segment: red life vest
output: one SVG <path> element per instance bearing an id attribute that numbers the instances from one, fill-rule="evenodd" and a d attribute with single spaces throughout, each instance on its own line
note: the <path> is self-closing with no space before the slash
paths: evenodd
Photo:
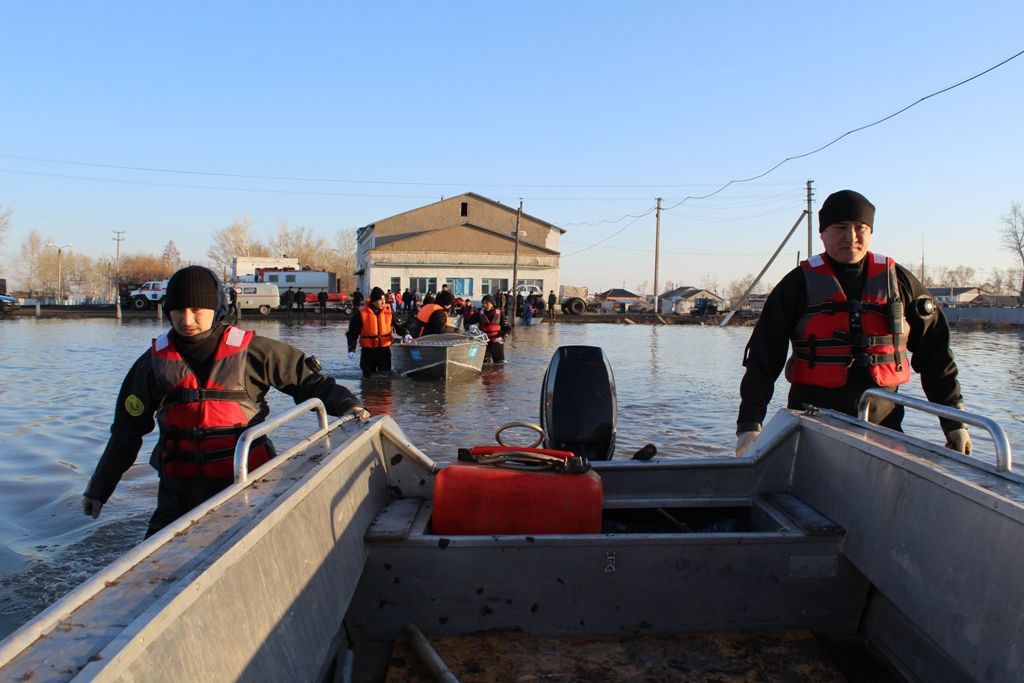
<path id="1" fill-rule="evenodd" d="M 481 309 L 479 329 L 483 332 L 487 334 L 489 341 L 494 341 L 497 337 L 501 336 L 501 309 L 496 307 L 491 309 L 490 313 L 485 309 Z"/>
<path id="2" fill-rule="evenodd" d="M 417 319 L 420 323 L 417 337 L 424 336 L 428 324 L 430 319 L 431 315 L 437 311 L 444 311 L 444 307 L 434 303 L 430 303 L 423 306 L 417 314 Z M 445 315 L 445 326 L 449 325 L 449 319 L 446 312 Z"/>
<path id="3" fill-rule="evenodd" d="M 378 313 L 368 304 L 360 309 L 361 327 L 359 341 L 362 348 L 386 348 L 392 345 L 393 341 L 392 326 L 392 310 L 390 306 L 383 306 Z"/>
<path id="4" fill-rule="evenodd" d="M 202 476 L 215 479 L 233 479 L 233 452 L 238 438 L 245 429 L 261 421 L 267 410 L 266 404 L 252 400 L 245 390 L 245 375 L 247 350 L 254 333 L 228 325 L 219 340 L 206 386 L 200 387 L 198 378 L 182 357 L 167 334 L 153 340 L 151 356 L 154 375 L 165 396 L 156 414 L 160 435 L 156 450 L 163 474 L 179 477 L 193 477 Z M 250 449 L 248 465 L 250 471 L 269 461 L 270 454 L 264 439 Z"/>
<path id="5" fill-rule="evenodd" d="M 867 277 L 860 300 L 848 300 L 828 260 L 821 253 L 801 263 L 805 278 L 807 293 L 807 304 L 791 335 L 793 353 L 786 365 L 786 377 L 791 383 L 827 388 L 837 388 L 846 385 L 849 368 L 855 365 L 865 367 L 873 381 L 880 386 L 893 386 L 909 382 L 910 368 L 906 349 L 909 327 L 901 308 L 896 309 L 900 331 L 894 331 L 891 319 L 890 302 L 898 299 L 895 263 L 891 258 L 869 252 L 866 257 Z"/>

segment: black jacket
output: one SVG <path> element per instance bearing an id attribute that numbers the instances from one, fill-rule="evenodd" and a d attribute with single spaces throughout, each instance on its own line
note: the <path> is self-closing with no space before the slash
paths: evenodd
<path id="1" fill-rule="evenodd" d="M 107 501 L 122 476 L 136 460 L 145 435 L 152 431 L 155 425 L 154 415 L 164 397 L 152 369 L 151 349 L 147 349 L 135 362 L 123 381 L 117 400 L 110 438 L 85 492 L 86 496 L 102 502 Z M 293 397 L 296 404 L 313 397 L 320 398 L 331 415 L 339 416 L 359 404 L 353 394 L 330 377 L 312 369 L 303 352 L 281 341 L 254 336 L 248 348 L 245 378 L 246 391 L 255 402 L 262 402 L 271 386 Z M 217 325 L 211 333 L 192 343 L 171 331 L 175 345 L 201 382 L 205 383 L 212 367 L 213 355 L 225 327 Z M 144 409 L 129 412 L 125 402 L 132 396 L 140 399 Z M 267 414 L 261 414 L 256 421 L 264 420 Z M 133 407 L 139 403 L 131 401 Z"/>
<path id="2" fill-rule="evenodd" d="M 741 400 L 737 422 L 737 432 L 750 431 L 760 427 L 773 394 L 775 382 L 785 366 L 792 332 L 806 305 L 806 283 L 802 268 L 798 267 L 788 273 L 771 292 L 746 348 L 743 363 L 746 369 L 740 388 Z M 923 392 L 931 402 L 959 408 L 963 402 L 957 376 L 958 372 L 949 343 L 949 328 L 943 314 L 926 289 L 909 271 L 897 264 L 896 271 L 899 291 L 910 327 L 908 346 L 913 370 L 920 374 Z M 855 415 L 859 398 L 863 391 L 876 386 L 864 367 L 852 367 L 845 387 L 831 389 L 791 384 L 787 407 L 798 410 L 806 403 Z M 862 293 L 865 275 L 864 262 L 850 266 L 830 261 L 848 299 L 858 299 Z M 872 419 L 897 429 L 903 411 L 896 409 L 891 414 L 873 414 Z M 941 419 L 944 432 L 963 426 L 959 423 Z"/>

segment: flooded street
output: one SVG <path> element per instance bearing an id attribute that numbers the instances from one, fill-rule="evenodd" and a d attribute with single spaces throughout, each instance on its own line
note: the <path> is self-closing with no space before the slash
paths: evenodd
<path id="1" fill-rule="evenodd" d="M 166 328 L 154 321 L 19 319 L 0 321 L 0 512 L 0 638 L 141 539 L 156 496 L 156 476 L 147 463 L 154 436 L 148 436 L 138 459 L 96 521 L 82 516 L 79 499 L 107 438 L 115 398 L 125 372 L 154 336 Z M 591 345 L 603 347 L 611 361 L 618 393 L 617 458 L 627 458 L 645 443 L 654 443 L 663 457 L 705 457 L 732 454 L 742 353 L 750 328 L 589 324 L 519 326 L 504 367 L 486 367 L 481 377 L 449 384 L 401 379 L 361 379 L 357 360 L 349 360 L 344 352 L 343 321 L 292 323 L 245 318 L 242 324 L 265 336 L 281 339 L 321 358 L 325 370 L 360 396 L 370 412 L 392 414 L 413 442 L 435 460 L 454 460 L 457 448 L 494 442 L 495 428 L 511 420 L 537 421 L 541 380 L 551 356 L 559 345 Z M 1019 402 L 1024 379 L 1024 334 L 1017 331 L 954 332 L 954 347 L 969 408 L 994 418 L 1006 429 L 1015 448 L 1024 442 L 1024 415 Z M 935 418 L 910 414 L 906 431 L 938 443 L 940 436 Z M 281 447 L 315 427 L 313 415 L 274 438 Z M 979 457 L 992 460 L 991 441 L 974 429 Z M 289 397 L 274 392 L 269 396 L 275 413 L 291 405 Z M 781 379 L 769 415 L 783 405 L 787 388 Z M 919 380 L 913 379 L 907 393 L 921 397 Z"/>

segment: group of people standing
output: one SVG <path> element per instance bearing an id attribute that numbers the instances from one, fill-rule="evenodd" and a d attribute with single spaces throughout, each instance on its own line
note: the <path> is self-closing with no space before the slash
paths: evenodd
<path id="1" fill-rule="evenodd" d="M 281 309 L 289 313 L 294 311 L 304 316 L 306 315 L 306 305 L 308 297 L 301 287 L 296 288 L 288 287 L 285 291 L 280 294 L 280 303 Z M 326 320 L 327 304 L 329 297 L 326 289 L 321 287 L 316 296 L 318 310 L 321 320 Z"/>
<path id="2" fill-rule="evenodd" d="M 401 336 L 403 342 L 408 343 L 422 336 L 454 331 L 457 318 L 461 318 L 462 328 L 467 331 L 476 329 L 488 336 L 484 362 L 505 363 L 504 341 L 511 329 L 501 309 L 496 306 L 494 297 L 487 295 L 483 297 L 480 308 L 476 308 L 470 299 L 455 298 L 446 286 L 437 295 L 400 316 L 395 305 L 389 305 L 386 291 L 374 286 L 366 303 L 353 312 L 346 335 L 349 358 L 355 358 L 357 345 L 360 349 L 360 369 L 364 376 L 391 371 L 391 348 L 397 336 Z"/>

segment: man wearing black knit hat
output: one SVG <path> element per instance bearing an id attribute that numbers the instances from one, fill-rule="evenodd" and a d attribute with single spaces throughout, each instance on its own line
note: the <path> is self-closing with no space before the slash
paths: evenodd
<path id="1" fill-rule="evenodd" d="M 859 398 L 866 389 L 880 387 L 894 392 L 910 379 L 911 369 L 920 374 L 923 389 L 930 402 L 963 408 L 957 368 L 949 344 L 949 326 L 926 288 L 907 270 L 885 256 L 869 251 L 875 223 L 875 206 L 858 192 L 844 189 L 827 197 L 819 212 L 819 232 L 825 251 L 808 259 L 784 277 L 769 296 L 745 351 L 743 362 L 746 370 L 741 382 L 736 454 L 741 455 L 759 435 L 777 377 L 784 368 L 791 385 L 787 407 L 797 410 L 808 404 L 856 415 Z M 947 447 L 970 455 L 972 446 L 965 424 L 940 418 Z M 904 408 L 892 405 L 871 412 L 871 420 L 900 431 Z"/>
<path id="2" fill-rule="evenodd" d="M 329 413 L 338 416 L 351 412 L 364 421 L 369 416 L 350 391 L 320 372 L 319 361 L 284 342 L 256 336 L 253 332 L 223 324 L 227 306 L 222 285 L 211 269 L 193 265 L 177 271 L 169 281 L 164 305 L 173 328 L 154 340 L 150 348 L 137 359 L 121 385 L 110 438 L 82 498 L 83 512 L 97 518 L 119 481 L 137 457 L 144 435 L 159 425 L 159 440 L 149 460 L 160 476 L 157 507 L 150 520 L 147 538 L 233 482 L 233 453 L 239 434 L 249 427 L 264 421 L 270 411 L 264 397 L 272 386 L 292 396 L 296 404 L 314 397 L 322 399 Z M 254 441 L 247 464 L 251 472 L 275 455 L 273 445 L 263 437 Z"/>
<path id="3" fill-rule="evenodd" d="M 364 377 L 377 373 L 388 373 L 391 369 L 391 346 L 393 342 L 393 309 L 385 303 L 385 291 L 379 287 L 373 287 L 366 304 L 355 311 L 352 316 L 346 333 L 349 358 L 354 358 L 357 341 L 361 347 L 360 360 L 360 367 Z"/>
<path id="4" fill-rule="evenodd" d="M 456 330 L 451 327 L 451 321 L 449 315 L 455 297 L 447 290 L 441 290 L 430 304 L 425 302 L 416 316 L 410 316 L 406 323 L 407 332 L 410 337 L 415 338 L 426 335 L 439 334 Z"/>

